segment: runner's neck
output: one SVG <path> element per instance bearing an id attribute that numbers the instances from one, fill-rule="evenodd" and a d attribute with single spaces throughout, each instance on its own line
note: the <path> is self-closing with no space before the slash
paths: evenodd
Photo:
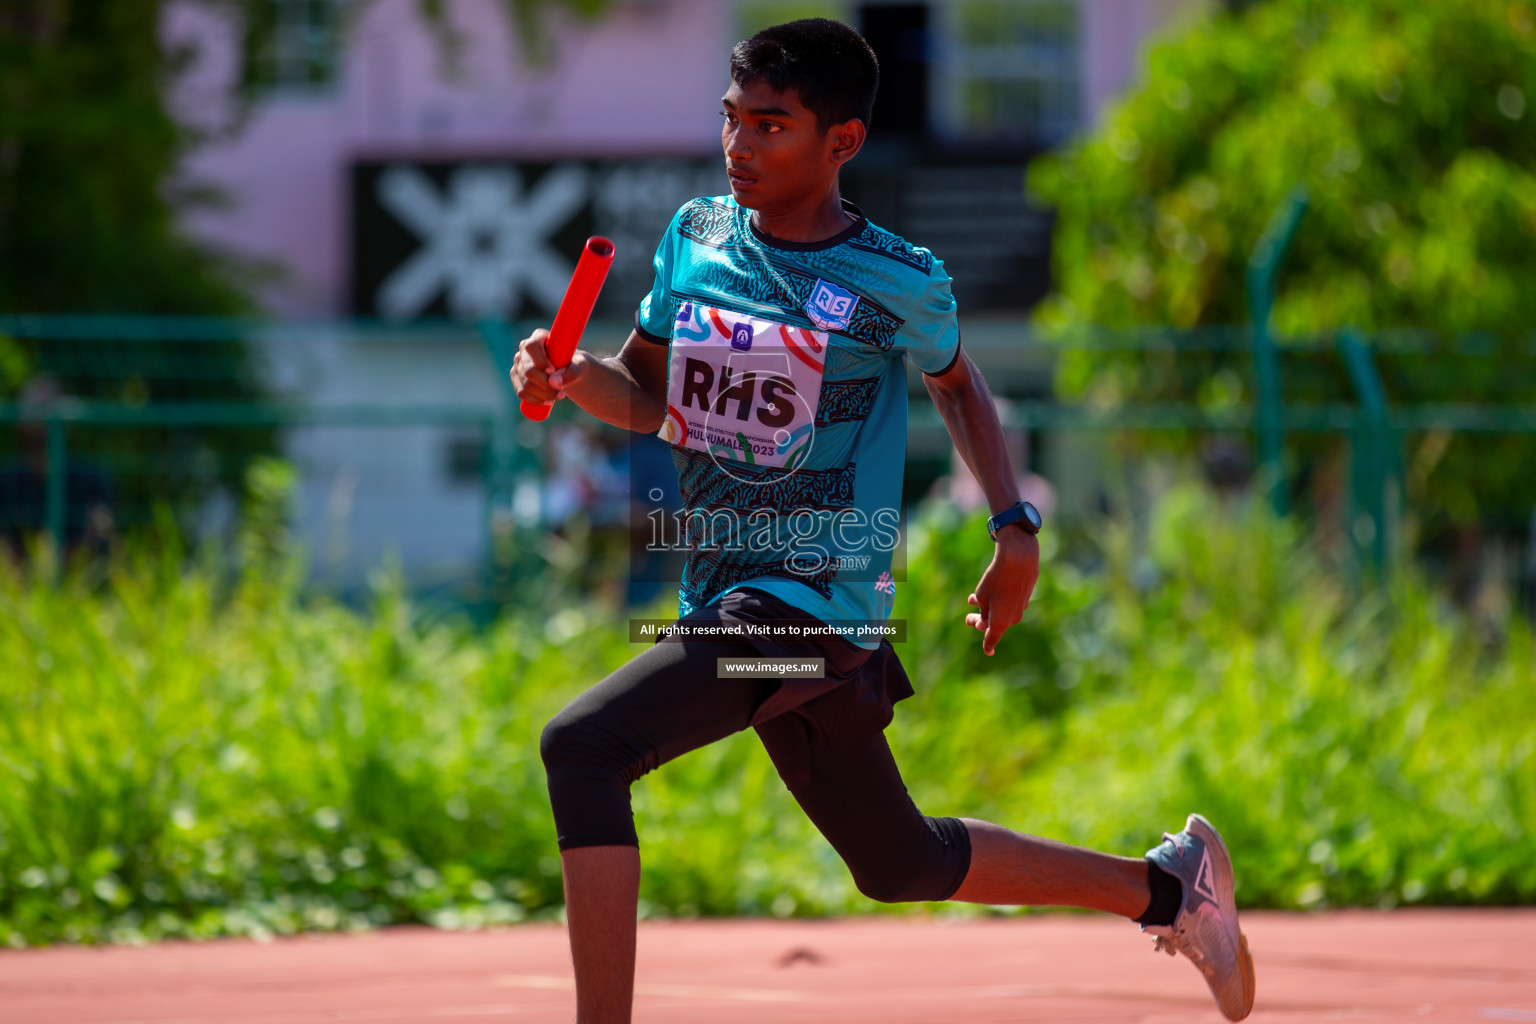
<path id="1" fill-rule="evenodd" d="M 753 210 L 750 220 L 754 233 L 769 243 L 788 243 L 792 245 L 818 245 L 838 239 L 861 220 L 861 214 L 842 200 L 839 190 L 835 186 L 823 201 L 812 208 L 802 208 L 782 214 L 769 214 L 759 210 Z"/>

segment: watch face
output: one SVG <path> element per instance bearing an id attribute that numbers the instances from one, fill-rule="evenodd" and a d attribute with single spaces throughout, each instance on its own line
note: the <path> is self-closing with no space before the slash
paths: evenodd
<path id="1" fill-rule="evenodd" d="M 1024 517 L 1034 531 L 1039 531 L 1043 526 L 1043 520 L 1039 512 L 1031 503 L 1025 502 L 1023 506 Z"/>

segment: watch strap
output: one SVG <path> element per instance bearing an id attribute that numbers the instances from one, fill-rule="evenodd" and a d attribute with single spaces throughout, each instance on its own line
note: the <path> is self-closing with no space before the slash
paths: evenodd
<path id="1" fill-rule="evenodd" d="M 1028 533 L 1032 535 L 1037 534 L 1040 527 L 1033 522 L 1026 509 L 1027 502 L 1020 501 L 988 519 L 988 525 L 989 533 L 995 541 L 997 532 L 1005 526 L 1017 523 Z M 1034 516 L 1039 517 L 1038 509 Z"/>

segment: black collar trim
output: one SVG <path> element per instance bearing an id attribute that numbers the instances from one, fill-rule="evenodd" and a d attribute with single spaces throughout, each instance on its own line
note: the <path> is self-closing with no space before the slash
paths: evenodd
<path id="1" fill-rule="evenodd" d="M 857 205 L 846 199 L 841 200 L 844 211 L 854 218 L 854 223 L 836 235 L 824 240 L 812 242 L 796 242 L 775 238 L 760 231 L 753 222 L 750 211 L 747 211 L 747 222 L 752 235 L 760 242 L 774 248 L 793 251 L 820 251 L 833 248 L 846 242 L 860 234 L 865 228 L 868 222 L 862 211 Z"/>

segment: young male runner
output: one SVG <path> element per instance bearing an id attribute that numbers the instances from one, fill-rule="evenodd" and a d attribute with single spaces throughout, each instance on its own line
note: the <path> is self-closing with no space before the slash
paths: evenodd
<path id="1" fill-rule="evenodd" d="M 1021 505 L 996 411 L 985 383 L 961 348 L 949 278 L 934 255 L 872 224 L 839 194 L 838 173 L 863 145 L 879 77 L 875 56 L 858 33 L 834 21 L 809 19 L 767 29 L 733 48 L 721 139 L 732 194 L 692 201 L 679 210 L 657 249 L 655 285 L 638 307 L 635 330 L 615 358 L 578 353 L 564 370 L 550 367 L 541 330 L 522 342 L 511 373 L 519 397 L 545 403 L 567 397 L 605 422 L 670 440 L 688 515 L 679 622 L 692 626 L 887 619 L 895 585 L 889 573 L 905 452 L 907 407 L 904 360 L 915 362 L 957 448 L 988 496 L 997 551 L 967 600 L 986 655 L 1021 617 L 1038 576 L 1038 512 Z M 1081 906 L 1130 917 L 1155 936 L 1157 949 L 1186 954 L 1203 973 L 1223 1013 L 1236 1021 L 1251 1012 L 1253 968 L 1236 919 L 1231 861 L 1218 833 L 1198 814 L 1142 858 L 1114 856 L 1027 835 L 975 819 L 925 817 L 909 798 L 883 734 L 895 703 L 913 693 L 890 641 L 833 636 L 818 640 L 665 638 L 577 698 L 547 725 L 541 744 L 561 852 L 580 1024 L 628 1022 L 631 1014 L 640 862 L 628 787 L 647 770 L 750 726 L 755 728 L 791 793 L 847 864 L 861 892 L 878 901 L 959 900 L 988 904 Z M 824 657 L 824 679 L 748 678 L 717 672 L 717 657 Z"/>

